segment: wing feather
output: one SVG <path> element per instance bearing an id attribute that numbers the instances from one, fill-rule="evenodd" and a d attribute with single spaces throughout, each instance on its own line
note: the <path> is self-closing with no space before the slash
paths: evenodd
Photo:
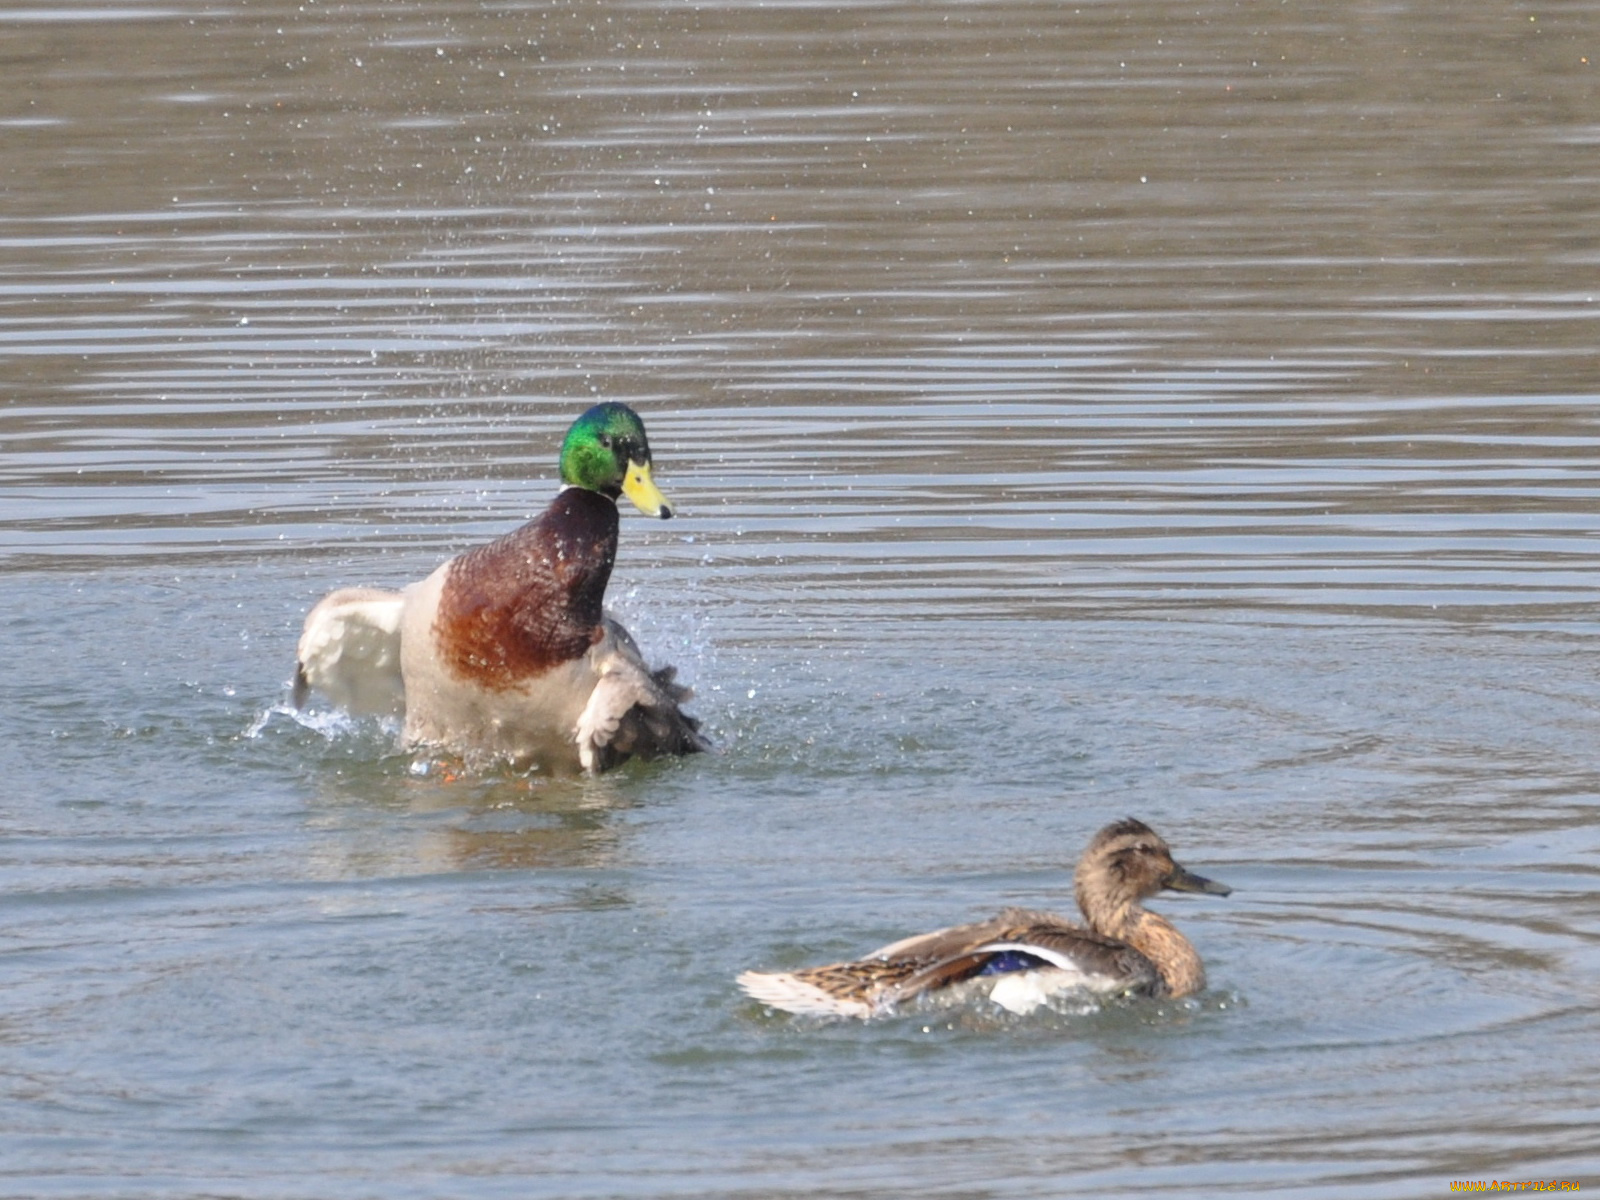
<path id="1" fill-rule="evenodd" d="M 604 619 L 605 636 L 591 654 L 599 679 L 577 721 L 574 733 L 583 770 L 591 773 L 602 770 L 629 756 L 650 757 L 687 754 L 710 749 L 710 743 L 699 731 L 699 722 L 679 708 L 692 696 L 692 690 L 675 682 L 676 669 L 670 666 L 650 671 L 628 631 L 610 616 Z"/>
<path id="2" fill-rule="evenodd" d="M 1160 992 L 1161 977 L 1147 957 L 1122 942 L 1096 934 L 1051 913 L 1011 908 L 986 921 L 954 926 L 891 943 L 866 959 L 796 972 L 792 977 L 837 999 L 844 996 L 868 1004 L 865 1012 L 851 1010 L 847 1015 L 871 1015 L 917 996 L 940 992 L 979 976 L 996 955 L 1020 951 L 1048 965 L 997 977 L 1010 983 L 995 999 L 1014 1011 L 1026 1011 L 1053 992 L 1080 989 L 1098 992 Z M 1023 976 L 1032 981 L 1025 988 L 1016 986 Z"/>
<path id="3" fill-rule="evenodd" d="M 799 1015 L 868 1017 L 873 1014 L 874 1006 L 866 1000 L 848 995 L 837 995 L 795 973 L 764 973 L 747 971 L 738 976 L 737 983 L 752 998 L 773 1008 Z"/>
<path id="4" fill-rule="evenodd" d="M 405 710 L 405 695 L 400 663 L 400 627 L 404 601 L 403 593 L 369 588 L 343 588 L 328 594 L 308 612 L 297 648 L 297 666 L 293 697 L 296 707 L 303 707 L 313 689 L 352 713 L 402 716 Z"/>

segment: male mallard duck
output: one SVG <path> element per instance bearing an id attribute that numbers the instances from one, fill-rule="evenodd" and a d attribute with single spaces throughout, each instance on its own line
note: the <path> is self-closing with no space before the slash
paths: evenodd
<path id="1" fill-rule="evenodd" d="M 1175 862 L 1165 841 L 1141 821 L 1129 818 L 1102 828 L 1085 850 L 1075 872 L 1075 895 L 1088 929 L 1053 914 L 1012 908 L 987 921 L 948 928 L 894 942 L 862 960 L 778 973 L 743 972 L 737 981 L 746 993 L 771 1007 L 799 1014 L 868 1017 L 889 1013 L 897 1003 L 970 983 L 987 988 L 990 999 L 1012 1013 L 1027 1013 L 1055 994 L 1072 990 L 1107 995 L 1185 996 L 1205 987 L 1202 961 L 1190 942 L 1168 921 L 1139 904 L 1162 889 L 1228 895 L 1230 887 L 1194 875 Z"/>
<path id="2" fill-rule="evenodd" d="M 630 634 L 601 607 L 618 546 L 618 495 L 626 495 L 644 514 L 669 519 L 673 511 L 651 478 L 651 457 L 642 420 L 624 403 L 602 403 L 580 415 L 567 434 L 559 457 L 563 488 L 541 516 L 503 537 L 450 559 L 425 579 L 398 592 L 346 587 L 328 595 L 309 611 L 300 640 L 293 700 L 302 707 L 312 688 L 352 712 L 403 716 L 407 744 L 461 755 L 472 761 L 500 760 L 551 770 L 601 771 L 635 755 L 685 754 L 709 748 L 695 721 L 678 707 L 691 693 L 673 682 L 674 668 L 650 671 Z"/>

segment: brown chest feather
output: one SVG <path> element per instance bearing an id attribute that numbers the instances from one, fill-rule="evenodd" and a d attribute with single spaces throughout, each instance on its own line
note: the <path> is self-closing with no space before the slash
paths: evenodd
<path id="1" fill-rule="evenodd" d="M 452 562 L 443 587 L 434 626 L 439 658 L 453 673 L 491 690 L 503 690 L 542 674 L 558 664 L 581 657 L 602 635 L 601 621 L 604 595 L 615 558 L 618 528 L 617 508 L 611 499 L 577 488 L 568 488 L 536 520 L 495 541 L 462 554 Z"/>

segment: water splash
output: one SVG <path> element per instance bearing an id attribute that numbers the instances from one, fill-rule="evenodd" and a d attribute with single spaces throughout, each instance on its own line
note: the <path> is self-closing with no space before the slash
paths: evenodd
<path id="1" fill-rule="evenodd" d="M 399 722 L 392 718 L 370 717 L 357 717 L 338 709 L 318 710 L 297 708 L 287 702 L 279 701 L 262 710 L 243 731 L 241 736 L 247 740 L 260 740 L 277 717 L 285 717 L 299 728 L 311 731 L 330 743 L 364 735 L 376 728 L 391 736 L 398 736 L 400 729 Z"/>

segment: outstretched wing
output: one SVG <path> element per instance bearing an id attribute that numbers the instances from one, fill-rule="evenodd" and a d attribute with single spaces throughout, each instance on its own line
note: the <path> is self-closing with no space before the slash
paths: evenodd
<path id="1" fill-rule="evenodd" d="M 990 920 L 945 928 L 890 944 L 866 959 L 774 974 L 744 973 L 738 982 L 749 995 L 776 1008 L 803 1014 L 869 1017 L 918 996 L 935 993 L 980 976 L 1000 975 L 989 995 L 1012 1012 L 1027 1012 L 1053 992 L 1081 989 L 1094 992 L 1158 992 L 1162 982 L 1151 961 L 1125 943 L 1098 935 L 1051 913 L 1009 908 Z"/>
<path id="2" fill-rule="evenodd" d="M 738 976 L 736 982 L 748 996 L 772 1008 L 804 1016 L 840 1016 L 869 1018 L 877 1011 L 875 996 L 881 982 L 875 973 L 859 971 L 862 964 L 838 964 L 833 967 L 821 967 L 792 972 L 769 973 L 746 971 Z"/>
<path id="3" fill-rule="evenodd" d="M 400 627 L 404 593 L 367 588 L 343 588 L 330 593 L 315 605 L 307 615 L 297 649 L 297 666 L 293 695 L 294 706 L 303 708 L 313 688 L 335 704 L 355 714 L 404 715 L 405 695 L 400 663 Z"/>
<path id="4" fill-rule="evenodd" d="M 599 679 L 574 729 L 582 767 L 587 773 L 602 770 L 632 756 L 682 755 L 710 749 L 710 743 L 699 731 L 699 721 L 683 712 L 680 706 L 692 696 L 692 690 L 675 682 L 676 668 L 669 666 L 651 672 L 625 628 L 608 615 L 603 622 L 605 637 L 589 654 Z"/>
<path id="5" fill-rule="evenodd" d="M 873 959 L 890 960 L 907 959 L 928 962 L 946 959 L 972 950 L 982 944 L 1003 938 L 1010 932 L 1023 927 L 1057 928 L 1067 931 L 1077 931 L 1078 927 L 1066 919 L 1048 912 L 1009 907 L 988 920 L 949 927 L 909 937 L 882 947 L 867 957 Z"/>

